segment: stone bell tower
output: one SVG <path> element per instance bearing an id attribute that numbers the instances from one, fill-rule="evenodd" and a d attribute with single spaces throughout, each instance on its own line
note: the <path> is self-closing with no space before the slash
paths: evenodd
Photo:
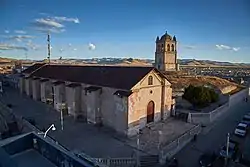
<path id="1" fill-rule="evenodd" d="M 155 60 L 155 66 L 158 70 L 163 71 L 178 71 L 179 65 L 178 67 L 177 60 L 177 41 L 175 36 L 173 36 L 173 38 L 166 32 L 160 39 L 157 35 L 156 43 Z"/>

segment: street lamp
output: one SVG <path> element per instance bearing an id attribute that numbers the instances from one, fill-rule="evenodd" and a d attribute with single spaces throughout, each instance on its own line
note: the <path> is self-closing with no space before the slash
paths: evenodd
<path id="1" fill-rule="evenodd" d="M 63 111 L 62 107 L 63 109 L 63 105 L 64 104 L 60 103 L 60 118 L 61 126 L 61 130 L 65 129 L 64 128 L 64 121 L 63 115 Z"/>
<path id="2" fill-rule="evenodd" d="M 40 133 L 37 134 L 44 134 L 44 139 L 45 137 L 46 139 L 47 134 L 50 130 L 55 131 L 56 129 L 55 125 L 53 123 L 45 132 L 45 134 L 44 132 Z"/>
<path id="3" fill-rule="evenodd" d="M 229 152 L 229 148 L 230 140 L 230 133 L 228 133 L 227 138 L 226 151 L 225 165 L 226 166 L 227 166 L 228 158 L 229 154 L 228 156 Z"/>
<path id="4" fill-rule="evenodd" d="M 137 167 L 141 166 L 140 165 L 140 151 L 139 153 L 140 145 L 140 130 L 141 132 L 140 128 L 137 132 Z"/>

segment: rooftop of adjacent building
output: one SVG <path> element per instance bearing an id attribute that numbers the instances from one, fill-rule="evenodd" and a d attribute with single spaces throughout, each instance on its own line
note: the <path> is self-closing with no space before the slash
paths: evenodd
<path id="1" fill-rule="evenodd" d="M 90 167 L 94 166 L 94 163 L 88 160 L 80 159 L 73 155 L 69 152 L 60 147 L 60 145 L 52 142 L 39 136 L 32 132 L 30 133 L 22 134 L 17 136 L 5 139 L 0 141 L 0 167 L 6 167 L 4 166 L 13 167 L 35 167 L 33 166 L 40 167 L 52 167 L 61 166 L 62 162 L 74 165 L 85 167 Z"/>

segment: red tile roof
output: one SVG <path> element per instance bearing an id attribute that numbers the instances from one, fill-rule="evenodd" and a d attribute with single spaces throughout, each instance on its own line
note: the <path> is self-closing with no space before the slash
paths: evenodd
<path id="1" fill-rule="evenodd" d="M 116 88 L 118 89 L 129 90 L 143 78 L 147 74 L 155 68 L 151 67 L 138 67 L 116 66 L 85 66 L 65 65 L 46 65 L 31 74 L 31 77 L 38 77 L 45 78 L 54 79 L 62 81 L 67 81 L 87 84 L 99 86 Z"/>

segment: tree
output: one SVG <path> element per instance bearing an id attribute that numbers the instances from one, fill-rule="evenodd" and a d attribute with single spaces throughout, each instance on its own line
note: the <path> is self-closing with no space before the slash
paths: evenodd
<path id="1" fill-rule="evenodd" d="M 197 86 L 189 85 L 185 90 L 183 97 L 185 99 L 190 102 L 193 106 L 198 107 L 200 108 L 205 107 L 212 103 L 217 102 L 219 99 L 219 97 L 217 93 L 212 89 L 202 86 Z"/>

